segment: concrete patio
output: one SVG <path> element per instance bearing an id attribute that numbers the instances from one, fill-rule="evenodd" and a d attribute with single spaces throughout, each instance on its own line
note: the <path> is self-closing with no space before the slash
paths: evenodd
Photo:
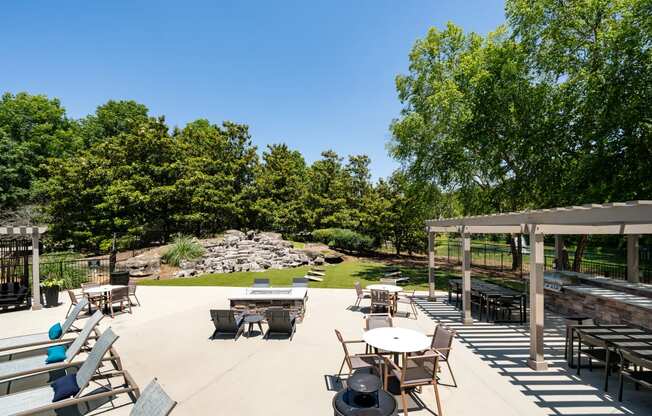
<path id="1" fill-rule="evenodd" d="M 122 313 L 113 318 L 107 317 L 100 323 L 103 328 L 111 326 L 120 337 L 116 345 L 125 367 L 143 388 L 154 376 L 178 403 L 173 415 L 229 414 L 234 415 L 333 415 L 331 401 L 339 384 L 333 376 L 339 368 L 344 353 L 332 330 L 340 329 L 346 339 L 361 339 L 364 313 L 351 307 L 355 300 L 354 289 L 310 289 L 306 316 L 292 342 L 284 339 L 263 340 L 258 333 L 237 340 L 211 340 L 213 325 L 209 317 L 209 309 L 228 307 L 227 297 L 233 289 L 221 287 L 139 287 L 137 294 L 143 306 L 134 308 L 134 314 Z M 424 299 L 419 302 L 422 309 L 418 319 L 396 318 L 395 325 L 415 329 L 431 334 L 438 319 L 457 330 L 460 336 L 454 343 L 451 361 L 459 387 L 439 386 L 445 415 L 561 415 L 614 414 L 647 415 L 652 413 L 652 400 L 648 391 L 635 392 L 631 385 L 626 386 L 625 401 L 621 404 L 614 399 L 618 381 L 613 378 L 610 394 L 601 392 L 602 370 L 584 371 L 580 380 L 566 369 L 563 360 L 563 338 L 560 334 L 560 319 L 550 316 L 546 333 L 546 356 L 552 368 L 545 372 L 534 372 L 527 367 L 528 341 L 527 327 L 479 323 L 467 327 L 459 324 L 459 312 L 444 302 L 429 302 Z M 62 320 L 68 306 L 65 302 L 56 308 L 0 314 L 1 337 L 44 331 L 54 322 Z M 414 402 L 409 414 L 421 415 L 433 414 L 436 407 L 432 389 L 425 389 L 419 396 L 428 408 L 421 408 Z M 107 412 L 112 406 L 108 403 L 88 414 L 126 415 L 130 409 L 123 397 L 112 404 L 118 408 Z M 441 377 L 441 383 L 450 383 L 450 376 L 445 369 Z"/>

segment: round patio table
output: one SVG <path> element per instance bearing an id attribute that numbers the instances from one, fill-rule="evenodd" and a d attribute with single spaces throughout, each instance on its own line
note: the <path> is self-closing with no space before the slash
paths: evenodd
<path id="1" fill-rule="evenodd" d="M 418 331 L 399 327 L 386 327 L 374 329 L 364 332 L 363 339 L 366 343 L 375 348 L 386 351 L 396 353 L 409 353 L 427 350 L 430 348 L 431 342 L 430 338 Z"/>
<path id="2" fill-rule="evenodd" d="M 396 293 L 400 292 L 404 289 L 400 287 L 395 285 L 385 284 L 374 284 L 366 287 L 366 289 L 371 290 L 378 290 L 387 291 L 392 293 Z"/>
<path id="3" fill-rule="evenodd" d="M 100 297 L 104 301 L 108 296 L 108 294 L 114 289 L 125 288 L 128 286 L 122 285 L 115 285 L 107 284 L 105 285 L 95 286 L 89 287 L 82 289 L 83 294 L 89 299 L 88 309 L 90 314 L 92 313 L 91 302 L 90 303 L 91 298 Z M 108 312 L 108 307 L 105 303 L 104 308 L 104 312 Z"/>

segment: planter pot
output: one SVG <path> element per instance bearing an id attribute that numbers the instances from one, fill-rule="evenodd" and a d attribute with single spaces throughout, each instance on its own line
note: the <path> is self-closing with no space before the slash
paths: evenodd
<path id="1" fill-rule="evenodd" d="M 60 288 L 57 286 L 53 287 L 51 287 L 45 288 L 44 292 L 45 298 L 45 307 L 55 307 L 59 305 L 59 294 Z"/>

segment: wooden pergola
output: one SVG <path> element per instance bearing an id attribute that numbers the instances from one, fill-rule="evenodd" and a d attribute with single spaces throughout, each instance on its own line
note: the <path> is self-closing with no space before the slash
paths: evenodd
<path id="1" fill-rule="evenodd" d="M 529 234 L 530 240 L 530 354 L 528 365 L 535 370 L 544 370 L 548 367 L 543 355 L 544 327 L 544 235 L 556 235 L 556 258 L 560 257 L 562 235 L 610 234 L 627 236 L 627 279 L 631 282 L 639 282 L 639 255 L 638 242 L 640 234 L 652 234 L 652 201 L 632 201 L 619 203 L 596 204 L 498 214 L 431 220 L 426 221 L 428 236 L 429 266 L 429 290 L 431 299 L 435 297 L 435 238 L 437 233 L 460 233 L 462 240 L 463 258 L 462 262 L 463 294 L 462 320 L 465 325 L 472 325 L 471 306 L 471 234 Z"/>
<path id="2" fill-rule="evenodd" d="M 37 310 L 42 309 L 40 290 L 40 268 L 39 245 L 41 235 L 47 232 L 47 227 L 27 227 L 23 226 L 19 227 L 8 226 L 6 227 L 0 227 L 0 236 L 21 236 L 27 238 L 31 238 L 32 242 L 32 309 Z"/>

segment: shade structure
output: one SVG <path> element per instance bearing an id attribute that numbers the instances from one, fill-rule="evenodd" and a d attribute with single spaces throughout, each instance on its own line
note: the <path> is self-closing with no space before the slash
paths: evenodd
<path id="1" fill-rule="evenodd" d="M 434 237 L 436 233 L 461 233 L 464 254 L 462 262 L 463 288 L 463 306 L 462 319 L 465 324 L 472 324 L 471 313 L 471 260 L 470 247 L 472 234 L 529 234 L 531 247 L 530 260 L 530 351 L 529 366 L 536 370 L 548 369 L 543 353 L 544 315 L 544 288 L 543 283 L 544 261 L 544 235 L 566 235 L 603 234 L 626 235 L 628 243 L 628 279 L 636 282 L 638 278 L 638 239 L 640 234 L 652 234 L 652 200 L 635 201 L 595 204 L 484 215 L 429 220 L 425 223 L 429 241 L 429 257 L 434 257 Z M 429 281 L 431 289 L 431 296 L 434 296 L 434 262 L 429 261 Z"/>
<path id="2" fill-rule="evenodd" d="M 42 308 L 40 292 L 40 261 L 39 250 L 40 236 L 47 232 L 47 227 L 20 226 L 20 227 L 9 226 L 0 227 L 0 237 L 7 237 L 18 236 L 31 238 L 32 242 L 32 310 L 38 310 Z"/>

